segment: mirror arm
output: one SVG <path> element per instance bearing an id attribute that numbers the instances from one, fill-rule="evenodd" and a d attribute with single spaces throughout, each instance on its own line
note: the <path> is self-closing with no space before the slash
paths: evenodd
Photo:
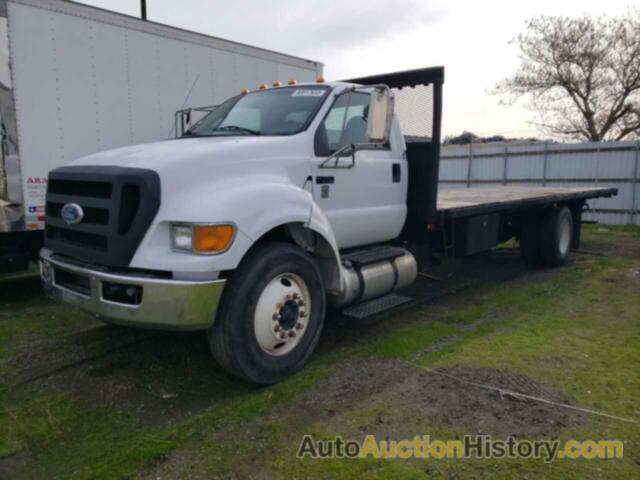
<path id="1" fill-rule="evenodd" d="M 347 144 L 342 147 L 333 153 L 322 162 L 319 166 L 319 168 L 353 168 L 355 164 L 355 153 L 357 149 L 357 145 L 353 144 Z M 352 161 L 350 165 L 343 167 L 339 166 L 338 162 L 341 155 L 348 150 L 352 151 L 351 152 Z M 331 160 L 334 160 L 331 166 L 328 165 Z"/>

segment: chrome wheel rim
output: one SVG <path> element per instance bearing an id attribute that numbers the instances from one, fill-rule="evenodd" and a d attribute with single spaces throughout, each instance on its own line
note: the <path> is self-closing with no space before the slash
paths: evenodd
<path id="1" fill-rule="evenodd" d="M 299 344 L 307 329 L 311 305 L 309 290 L 305 282 L 299 275 L 291 273 L 283 273 L 269 281 L 259 296 L 254 315 L 254 330 L 257 342 L 263 352 L 275 356 L 281 356 L 290 352 Z"/>
<path id="2" fill-rule="evenodd" d="M 560 228 L 559 249 L 562 256 L 566 256 L 570 248 L 571 238 L 571 223 L 569 219 L 565 217 L 561 220 Z"/>

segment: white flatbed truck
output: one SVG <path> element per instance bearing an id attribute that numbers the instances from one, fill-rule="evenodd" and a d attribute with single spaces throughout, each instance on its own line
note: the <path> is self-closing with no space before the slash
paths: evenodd
<path id="1" fill-rule="evenodd" d="M 391 293 L 411 284 L 435 253 L 464 256 L 491 249 L 513 237 L 519 238 L 525 261 L 557 267 L 567 260 L 571 246 L 578 246 L 581 212 L 589 198 L 616 195 L 615 189 L 599 188 L 503 188 L 438 192 L 441 105 L 444 68 L 436 67 L 330 83 L 302 83 L 244 92 L 221 104 L 177 139 L 122 148 L 87 156 L 50 172 L 46 200 L 45 248 L 41 251 L 41 272 L 44 289 L 53 297 L 85 309 L 110 322 L 153 328 L 206 330 L 213 355 L 226 370 L 249 381 L 264 384 L 275 383 L 303 367 L 317 345 L 328 305 L 347 310 L 356 317 L 398 304 Z"/>

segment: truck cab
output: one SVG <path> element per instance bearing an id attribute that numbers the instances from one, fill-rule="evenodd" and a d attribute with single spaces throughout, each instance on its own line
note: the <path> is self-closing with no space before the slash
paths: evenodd
<path id="1" fill-rule="evenodd" d="M 413 282 L 418 268 L 414 256 L 397 244 L 407 220 L 408 169 L 405 140 L 394 107 L 394 96 L 387 84 L 367 85 L 345 82 L 292 84 L 244 92 L 220 104 L 175 139 L 117 149 L 86 156 L 50 172 L 47 193 L 45 247 L 41 253 L 42 278 L 46 291 L 54 297 L 87 310 L 109 322 L 154 328 L 207 330 L 213 355 L 225 369 L 256 383 L 273 383 L 301 367 L 316 346 L 328 303 L 339 307 L 377 297 Z"/>

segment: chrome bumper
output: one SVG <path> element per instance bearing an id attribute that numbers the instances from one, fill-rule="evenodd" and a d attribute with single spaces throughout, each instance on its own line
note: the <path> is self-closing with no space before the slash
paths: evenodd
<path id="1" fill-rule="evenodd" d="M 139 276 L 106 273 L 71 264 L 52 257 L 52 251 L 44 249 L 40 252 L 41 262 L 41 277 L 43 286 L 47 294 L 51 297 L 81 308 L 115 323 L 150 328 L 188 330 L 205 329 L 212 326 L 226 280 L 202 281 L 180 281 Z M 128 290 L 137 293 L 132 302 L 124 302 L 105 299 L 105 284 L 109 289 L 122 288 L 122 292 L 126 292 L 128 287 L 133 287 Z M 67 278 L 67 282 L 56 281 L 56 273 Z M 76 288 L 69 278 L 73 279 L 79 286 Z"/>

